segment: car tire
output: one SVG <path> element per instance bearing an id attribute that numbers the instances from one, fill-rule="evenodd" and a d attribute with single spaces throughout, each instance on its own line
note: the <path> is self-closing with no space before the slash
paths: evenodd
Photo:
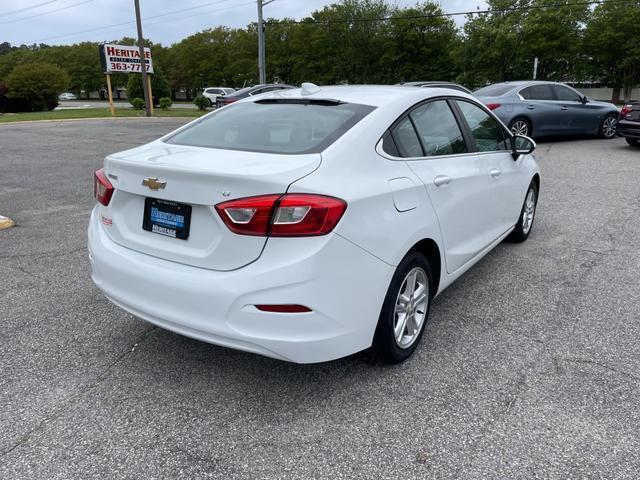
<path id="1" fill-rule="evenodd" d="M 626 142 L 630 145 L 636 147 L 640 147 L 640 141 L 639 139 L 625 138 Z"/>
<path id="2" fill-rule="evenodd" d="M 602 121 L 599 128 L 599 138 L 609 139 L 614 138 L 616 134 L 616 127 L 618 115 L 614 114 L 608 114 Z"/>
<path id="3" fill-rule="evenodd" d="M 537 206 L 538 196 L 538 189 L 535 182 L 532 182 L 527 190 L 519 218 L 513 230 L 507 238 L 507 240 L 516 243 L 524 242 L 528 238 L 533 226 Z"/>
<path id="4" fill-rule="evenodd" d="M 412 252 L 407 255 L 398 266 L 389 286 L 378 321 L 373 344 L 378 357 L 385 362 L 393 364 L 403 362 L 415 351 L 423 334 L 428 317 L 433 296 L 433 280 L 430 266 L 426 257 L 421 252 Z"/>
<path id="5" fill-rule="evenodd" d="M 211 99 L 208 99 L 209 107 L 213 107 L 214 104 L 213 103 Z"/>
<path id="6" fill-rule="evenodd" d="M 510 131 L 514 134 L 522 135 L 530 137 L 531 136 L 532 128 L 531 122 L 525 118 L 521 117 L 517 117 L 510 122 L 508 127 Z"/>

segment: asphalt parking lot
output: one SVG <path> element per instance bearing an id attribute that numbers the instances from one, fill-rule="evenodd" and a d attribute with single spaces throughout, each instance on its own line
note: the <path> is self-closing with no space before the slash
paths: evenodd
<path id="1" fill-rule="evenodd" d="M 621 140 L 582 139 L 539 143 L 536 153 L 543 174 L 540 205 L 531 238 L 523 245 L 502 244 L 435 300 L 426 333 L 415 355 L 407 363 L 389 368 L 365 353 L 326 364 L 300 366 L 213 346 L 155 328 L 110 304 L 90 282 L 85 230 L 92 205 L 92 174 L 107 153 L 154 139 L 186 121 L 169 119 L 125 120 L 0 125 L 0 214 L 12 217 L 18 226 L 0 232 L 0 479 L 179 478 L 389 478 L 636 479 L 640 470 L 640 152 Z"/>

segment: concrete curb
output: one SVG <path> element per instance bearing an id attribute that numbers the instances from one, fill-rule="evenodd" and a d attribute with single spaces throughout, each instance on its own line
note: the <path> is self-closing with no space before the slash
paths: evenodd
<path id="1" fill-rule="evenodd" d="M 29 124 L 34 123 L 51 123 L 68 122 L 85 121 L 89 120 L 91 121 L 102 120 L 110 121 L 125 120 L 131 121 L 138 120 L 161 120 L 166 119 L 170 120 L 181 119 L 190 119 L 192 120 L 201 117 L 174 116 L 165 116 L 161 117 L 90 117 L 84 118 L 62 119 L 27 120 L 0 122 L 0 128 L 4 125 Z"/>
<path id="2" fill-rule="evenodd" d="M 9 218 L 4 216 L 0 215 L 0 230 L 6 229 L 15 226 L 15 222 Z"/>

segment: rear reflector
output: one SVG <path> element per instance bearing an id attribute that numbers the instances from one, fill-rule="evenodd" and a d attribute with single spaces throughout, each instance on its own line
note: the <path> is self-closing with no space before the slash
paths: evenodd
<path id="1" fill-rule="evenodd" d="M 266 312 L 285 313 L 302 313 L 311 312 L 312 310 L 307 307 L 302 305 L 292 304 L 277 304 L 275 305 L 255 305 L 258 310 Z"/>
<path id="2" fill-rule="evenodd" d="M 502 105 L 499 103 L 488 103 L 490 104 L 486 104 L 487 108 L 492 111 L 500 107 Z"/>
<path id="3" fill-rule="evenodd" d="M 243 235 L 282 237 L 297 237 L 325 235 L 333 230 L 346 210 L 347 203 L 340 199 L 323 195 L 307 194 L 274 194 L 261 196 L 244 198 L 221 203 L 215 207 L 224 222 L 232 232 Z"/>
<path id="4" fill-rule="evenodd" d="M 106 207 L 109 203 L 114 190 L 113 186 L 107 178 L 105 174 L 103 169 L 98 169 L 94 174 L 94 194 L 97 201 Z"/>

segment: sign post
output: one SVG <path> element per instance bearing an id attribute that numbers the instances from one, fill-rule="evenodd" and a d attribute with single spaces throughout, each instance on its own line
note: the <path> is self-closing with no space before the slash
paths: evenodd
<path id="1" fill-rule="evenodd" d="M 110 74 L 106 74 L 106 78 L 108 95 L 109 102 L 111 115 L 113 118 L 115 115 L 115 108 L 113 100 L 111 81 L 111 76 Z"/>
<path id="2" fill-rule="evenodd" d="M 143 50 L 136 46 L 129 46 L 110 44 L 99 45 L 99 51 L 102 68 L 106 76 L 110 107 L 112 116 L 115 116 L 115 110 L 113 100 L 111 84 L 111 73 L 143 73 L 143 63 L 140 59 L 144 55 L 144 71 L 148 74 L 154 73 L 151 51 L 147 46 Z M 150 77 L 146 74 L 146 83 L 143 77 L 143 90 L 149 91 L 149 99 L 151 106 L 150 112 L 153 112 Z"/>
<path id="3" fill-rule="evenodd" d="M 146 75 L 148 88 L 148 93 L 150 101 L 149 105 L 151 114 L 154 114 L 153 97 L 151 81 L 151 77 L 150 75 Z"/>

